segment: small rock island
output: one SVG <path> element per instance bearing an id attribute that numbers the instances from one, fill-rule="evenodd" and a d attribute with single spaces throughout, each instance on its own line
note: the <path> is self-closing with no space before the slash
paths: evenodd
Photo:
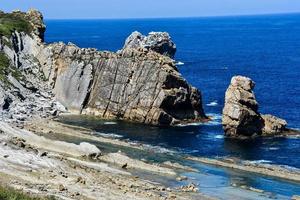
<path id="1" fill-rule="evenodd" d="M 270 115 L 263 115 L 259 113 L 258 109 L 259 107 L 257 102 L 253 91 L 255 84 L 250 78 L 242 76 L 234 76 L 231 80 L 231 82 L 226 92 L 225 97 L 225 104 L 223 110 L 223 115 L 222 122 L 224 131 L 226 136 L 233 137 L 241 138 L 245 137 L 266 136 L 282 134 L 283 132 L 287 131 L 287 122 L 284 120 L 274 116 Z"/>

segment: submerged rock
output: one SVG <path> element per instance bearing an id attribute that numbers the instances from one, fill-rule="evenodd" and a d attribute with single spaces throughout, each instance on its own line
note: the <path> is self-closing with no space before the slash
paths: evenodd
<path id="1" fill-rule="evenodd" d="M 271 115 L 261 115 L 258 111 L 258 105 L 253 91 L 255 84 L 250 78 L 241 76 L 234 76 L 231 80 L 231 82 L 226 92 L 225 97 L 225 104 L 223 110 L 222 123 L 224 131 L 226 136 L 233 137 L 251 137 L 257 135 L 262 135 L 279 134 L 285 131 L 287 125 L 286 121 Z"/>
<path id="2" fill-rule="evenodd" d="M 138 49 L 140 48 L 154 51 L 160 54 L 173 58 L 176 52 L 176 46 L 172 40 L 171 39 L 170 35 L 166 32 L 150 32 L 147 37 L 143 35 L 139 32 L 135 31 L 126 39 L 123 49 L 129 48 L 133 48 Z"/>

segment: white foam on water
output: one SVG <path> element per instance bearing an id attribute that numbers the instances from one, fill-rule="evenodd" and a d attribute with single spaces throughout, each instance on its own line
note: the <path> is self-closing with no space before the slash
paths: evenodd
<path id="1" fill-rule="evenodd" d="M 113 125 L 117 124 L 117 122 L 104 122 L 104 125 Z"/>
<path id="2" fill-rule="evenodd" d="M 176 65 L 179 66 L 186 64 L 183 62 L 178 61 L 177 63 L 176 61 Z"/>
<path id="3" fill-rule="evenodd" d="M 178 124 L 174 126 L 182 127 L 193 126 L 197 126 L 205 124 L 201 122 L 194 122 L 192 123 Z"/>
<path id="4" fill-rule="evenodd" d="M 121 135 L 116 134 L 112 133 L 106 133 L 94 132 L 93 134 L 99 135 L 105 138 L 123 138 L 123 136 Z"/>
<path id="5" fill-rule="evenodd" d="M 253 160 L 255 161 L 250 161 L 251 164 L 268 164 L 272 163 L 272 161 L 266 160 Z"/>
<path id="6" fill-rule="evenodd" d="M 275 150 L 279 150 L 279 148 L 277 147 L 271 147 L 268 149 L 274 151 Z"/>
<path id="7" fill-rule="evenodd" d="M 213 138 L 218 139 L 223 139 L 224 137 L 224 135 L 217 135 Z"/>
<path id="8" fill-rule="evenodd" d="M 156 146 L 147 144 L 142 144 L 142 147 L 147 150 L 153 151 L 157 153 L 168 153 L 172 154 L 177 152 L 174 151 L 160 146 Z"/>
<path id="9" fill-rule="evenodd" d="M 168 153 L 172 154 L 177 152 L 173 150 L 172 150 L 159 146 L 147 144 L 144 144 L 140 142 L 134 141 L 130 141 L 128 142 L 130 145 L 142 147 L 143 149 L 148 151 L 152 151 L 156 153 Z"/>
<path id="10" fill-rule="evenodd" d="M 207 116 L 209 116 L 211 119 L 211 121 L 207 122 L 195 122 L 182 124 L 178 124 L 175 126 L 181 127 L 194 126 L 198 126 L 202 125 L 211 126 L 220 125 L 221 123 L 222 115 L 213 113 L 208 113 Z"/>
<path id="11" fill-rule="evenodd" d="M 214 107 L 218 105 L 218 104 L 217 100 L 215 100 L 211 102 L 205 105 L 208 105 L 206 106 Z"/>
<path id="12" fill-rule="evenodd" d="M 211 119 L 212 120 L 207 123 L 204 124 L 206 125 L 219 125 L 221 124 L 222 116 L 221 114 L 212 113 L 208 113 L 207 116 L 209 116 Z"/>
<path id="13" fill-rule="evenodd" d="M 286 165 L 279 165 L 279 166 L 288 170 L 299 172 L 300 170 L 299 168 L 294 167 Z"/>

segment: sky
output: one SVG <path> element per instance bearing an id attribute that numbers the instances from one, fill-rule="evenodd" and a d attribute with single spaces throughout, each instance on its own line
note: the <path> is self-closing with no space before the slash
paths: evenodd
<path id="1" fill-rule="evenodd" d="M 300 0 L 0 0 L 0 10 L 8 12 L 17 9 L 24 11 L 28 10 L 30 8 L 35 8 L 41 11 L 46 19 L 78 19 L 123 18 L 153 18 L 176 17 L 216 16 L 239 15 L 245 15 L 266 14 L 300 12 Z"/>

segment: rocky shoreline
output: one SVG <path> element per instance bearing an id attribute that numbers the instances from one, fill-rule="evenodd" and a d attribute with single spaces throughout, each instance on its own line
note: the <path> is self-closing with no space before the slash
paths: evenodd
<path id="1" fill-rule="evenodd" d="M 1 122 L 0 131 L 1 142 L 0 147 L 1 154 L 0 161 L 1 182 L 15 188 L 21 188 L 25 191 L 31 194 L 36 194 L 48 196 L 53 195 L 59 199 L 96 199 L 107 198 L 114 199 L 118 199 L 124 194 L 126 198 L 137 199 L 187 199 L 214 199 L 200 193 L 197 186 L 192 183 L 185 186 L 172 188 L 137 176 L 131 173 L 138 170 L 142 173 L 150 173 L 154 176 L 159 176 L 178 181 L 185 180 L 185 177 L 180 176 L 178 171 L 197 172 L 197 170 L 174 162 L 165 162 L 158 164 L 132 158 L 120 151 L 114 152 L 103 152 L 93 145 L 94 142 L 113 145 L 117 149 L 128 148 L 137 151 L 144 151 L 145 147 L 133 145 L 125 141 L 97 136 L 91 135 L 92 131 L 88 129 L 67 125 L 47 119 L 37 119 L 25 123 L 23 129 Z M 240 161 L 233 158 L 219 159 L 212 159 L 188 156 L 186 159 L 206 164 L 283 179 L 300 182 L 300 174 L 299 170 L 286 169 L 280 166 L 254 163 L 247 161 Z M 78 141 L 86 141 L 76 144 L 57 140 L 56 137 L 63 138 L 78 138 Z"/>
<path id="2" fill-rule="evenodd" d="M 53 196 L 59 199 L 189 199 L 214 199 L 199 192 L 199 187 L 192 182 L 178 187 L 171 187 L 134 175 L 137 170 L 142 174 L 149 173 L 162 179 L 182 181 L 187 178 L 179 175 L 178 171 L 198 172 L 193 168 L 169 161 L 162 163 L 155 163 L 133 158 L 121 151 L 104 152 L 95 143 L 110 144 L 116 149 L 125 147 L 137 151 L 145 151 L 143 145 L 135 146 L 125 141 L 91 135 L 91 130 L 63 124 L 52 120 L 60 114 L 72 113 L 97 116 L 106 119 L 117 119 L 153 125 L 166 126 L 196 122 L 204 122 L 209 120 L 203 110 L 201 92 L 186 81 L 179 72 L 173 59 L 176 51 L 176 46 L 168 33 L 152 32 L 147 36 L 135 32 L 127 38 L 123 49 L 115 53 L 88 48 L 80 48 L 71 43 L 67 44 L 62 43 L 44 44 L 45 27 L 42 14 L 34 9 L 25 13 L 18 11 L 9 14 L 0 12 L 0 16 L 5 23 L 11 23 L 10 18 L 22 21 L 24 29 L 13 28 L 0 33 L 0 142 L 0 183 L 34 194 L 45 196 Z M 228 137 L 280 136 L 298 133 L 288 129 L 285 121 L 269 115 L 261 115 L 252 90 L 254 86 L 253 80 L 243 77 L 234 77 L 226 95 L 226 101 L 223 113 L 223 127 Z M 186 159 L 208 164 L 300 182 L 300 173 L 282 168 L 278 166 L 255 165 L 245 161 L 241 163 L 229 159 L 223 160 L 190 157 Z M 78 138 L 78 142 L 67 142 L 64 138 Z"/>
<path id="3" fill-rule="evenodd" d="M 113 153 L 103 153 L 95 146 L 87 142 L 83 142 L 78 145 L 71 143 L 49 139 L 43 136 L 49 134 L 49 130 L 58 134 L 62 132 L 70 134 L 75 137 L 80 137 L 91 140 L 93 138 L 102 142 L 110 142 L 116 145 L 124 145 L 124 142 L 110 141 L 106 138 L 98 138 L 94 136 L 86 136 L 78 130 L 66 127 L 56 122 L 49 122 L 49 120 L 41 121 L 36 120 L 27 124 L 26 127 L 30 129 L 34 124 L 34 129 L 40 136 L 24 129 L 20 129 L 6 123 L 1 122 L 0 166 L 1 182 L 17 189 L 22 188 L 23 191 L 44 196 L 54 196 L 59 199 L 120 199 L 121 196 L 125 198 L 138 199 L 212 199 L 200 193 L 194 193 L 196 186 L 189 186 L 181 188 L 167 188 L 160 184 L 147 181 L 131 174 L 130 169 L 136 169 L 171 178 L 177 179 L 177 169 L 193 170 L 177 164 L 169 163 L 160 166 L 133 159 L 121 152 Z M 46 125 L 40 126 L 41 122 Z M 125 145 L 136 149 L 128 144 Z"/>

